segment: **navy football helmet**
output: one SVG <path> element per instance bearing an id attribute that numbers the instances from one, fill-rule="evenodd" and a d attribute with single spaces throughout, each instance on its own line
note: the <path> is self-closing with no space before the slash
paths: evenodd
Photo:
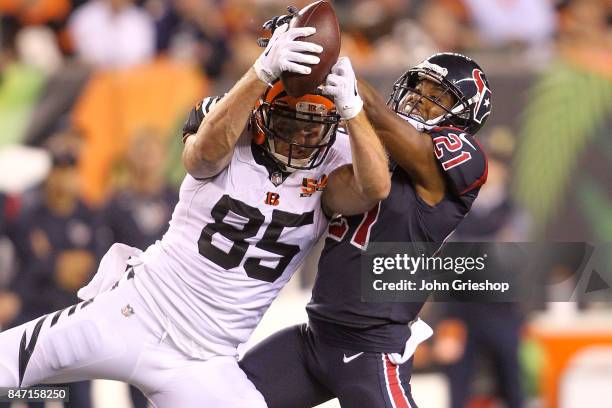
<path id="1" fill-rule="evenodd" d="M 408 117 L 429 127 L 436 126 L 451 126 L 459 128 L 471 134 L 475 134 L 484 124 L 491 112 L 492 94 L 488 81 L 483 71 L 478 64 L 468 57 L 454 53 L 440 53 L 432 56 L 409 70 L 398 79 L 394 85 L 392 93 L 388 101 L 389 106 L 401 115 Z M 439 103 L 440 97 L 434 99 L 426 95 L 422 95 L 417 89 L 417 84 L 423 78 L 434 82 L 446 93 L 451 94 L 454 98 L 455 103 L 450 109 Z M 416 114 L 411 116 L 420 98 L 426 98 L 440 107 L 445 113 L 437 117 L 426 120 Z"/>

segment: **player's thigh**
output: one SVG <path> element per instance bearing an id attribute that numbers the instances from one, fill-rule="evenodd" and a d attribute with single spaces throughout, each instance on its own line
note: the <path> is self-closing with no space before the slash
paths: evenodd
<path id="1" fill-rule="evenodd" d="M 326 387 L 324 387 L 308 367 L 314 362 L 306 360 L 313 358 L 306 334 L 306 325 L 297 325 L 285 329 L 269 337 L 248 351 L 240 362 L 240 366 L 262 394 L 270 408 L 290 408 L 313 407 L 334 397 Z"/>
<path id="2" fill-rule="evenodd" d="M 0 334 L 0 386 L 27 386 L 40 383 L 54 383 L 69 382 L 97 378 L 128 380 L 138 359 L 140 345 L 147 341 L 155 342 L 155 336 L 143 322 L 138 313 L 144 311 L 132 282 L 128 281 L 111 291 L 103 293 L 91 301 L 82 302 L 60 311 L 54 312 Z M 3 369 L 10 372 L 10 377 L 1 375 Z"/>
<path id="3" fill-rule="evenodd" d="M 266 408 L 266 403 L 263 397 L 239 367 L 235 358 L 228 356 L 218 356 L 205 361 L 193 361 L 177 368 L 170 373 L 166 373 L 167 381 L 163 387 L 147 395 L 155 408 L 172 408 L 176 407 L 187 408 L 217 407 L 230 408 Z"/>
<path id="4" fill-rule="evenodd" d="M 345 364 L 344 369 L 338 371 L 337 385 L 333 388 L 343 408 L 358 408 L 366 406 L 374 408 L 416 408 L 416 404 L 412 397 L 410 383 L 412 365 L 411 361 L 401 365 L 395 365 L 390 362 L 386 354 L 378 353 L 364 353 L 359 359 Z"/>

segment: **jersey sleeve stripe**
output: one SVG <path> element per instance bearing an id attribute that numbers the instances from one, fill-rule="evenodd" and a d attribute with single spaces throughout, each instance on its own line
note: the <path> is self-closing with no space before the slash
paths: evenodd
<path id="1" fill-rule="evenodd" d="M 458 194 L 461 196 L 465 194 L 472 190 L 485 184 L 488 177 L 488 158 L 485 151 L 480 143 L 477 139 L 474 139 L 474 142 L 478 145 L 479 149 L 483 152 L 484 162 L 484 168 L 482 173 L 480 177 Z"/>
<path id="2" fill-rule="evenodd" d="M 214 106 L 221 100 L 221 97 L 217 96 L 215 97 L 209 97 L 205 99 L 207 101 L 205 105 L 203 102 L 202 108 L 202 112 L 204 116 L 209 113 Z"/>
<path id="3" fill-rule="evenodd" d="M 199 102 L 197 106 L 193 108 L 183 128 L 183 143 L 185 143 L 187 137 L 191 134 L 195 134 L 201 123 L 206 116 L 221 98 L 220 96 L 212 96 L 210 97 L 206 97 Z"/>

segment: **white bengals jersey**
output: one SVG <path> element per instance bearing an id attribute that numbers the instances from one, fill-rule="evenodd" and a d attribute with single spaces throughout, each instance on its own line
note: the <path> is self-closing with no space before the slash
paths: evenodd
<path id="1" fill-rule="evenodd" d="M 337 167 L 350 162 L 350 146 L 347 135 L 338 132 L 336 141 L 323 164 L 315 169 L 294 171 L 279 186 L 273 183 L 266 167 L 256 162 L 254 153 L 262 153 L 252 147 L 250 135 L 244 133 L 238 142 L 229 166 L 216 176 L 205 180 L 198 180 L 187 174 L 180 189 L 180 199 L 174 211 L 169 229 L 160 241 L 149 247 L 141 257 L 147 272 L 136 276 L 137 288 L 177 346 L 191 357 L 206 359 L 215 355 L 236 355 L 236 347 L 246 341 L 280 290 L 294 273 L 314 244 L 326 229 L 328 221 L 322 210 L 320 200 L 327 176 Z"/>

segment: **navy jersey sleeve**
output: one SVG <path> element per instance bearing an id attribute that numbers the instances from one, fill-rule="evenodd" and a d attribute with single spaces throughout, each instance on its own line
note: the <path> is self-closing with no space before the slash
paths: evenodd
<path id="1" fill-rule="evenodd" d="M 479 188 L 486 182 L 487 174 L 487 159 L 484 151 L 479 143 L 472 135 L 455 128 L 444 127 L 442 128 L 435 128 L 431 133 L 434 146 L 435 155 L 441 166 L 445 174 L 450 187 L 458 196 L 463 196 L 470 192 Z"/>
<path id="2" fill-rule="evenodd" d="M 205 98 L 192 108 L 186 121 L 183 127 L 182 137 L 184 142 L 187 135 L 196 133 L 200 125 L 204 118 L 221 98 L 222 97 L 216 96 L 212 96 Z"/>

